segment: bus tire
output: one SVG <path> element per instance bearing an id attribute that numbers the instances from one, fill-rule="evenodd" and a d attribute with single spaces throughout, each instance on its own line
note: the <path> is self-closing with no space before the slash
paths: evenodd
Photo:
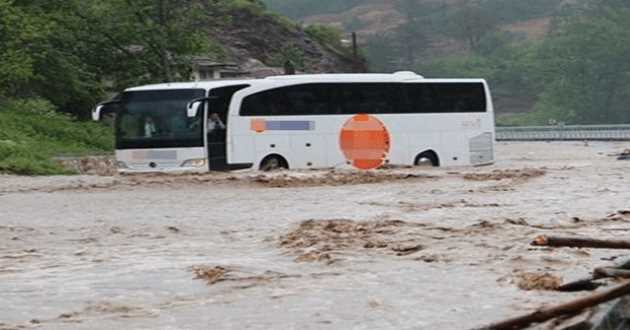
<path id="1" fill-rule="evenodd" d="M 259 169 L 266 172 L 271 171 L 283 169 L 288 169 L 288 163 L 285 158 L 279 155 L 273 154 L 274 155 L 269 155 L 267 156 L 261 161 Z"/>
<path id="2" fill-rule="evenodd" d="M 439 159 L 437 154 L 433 151 L 432 150 L 428 150 L 421 153 L 417 156 L 416 157 L 414 162 L 414 166 L 421 166 L 425 167 L 429 166 L 434 167 L 439 167 L 440 165 Z"/>

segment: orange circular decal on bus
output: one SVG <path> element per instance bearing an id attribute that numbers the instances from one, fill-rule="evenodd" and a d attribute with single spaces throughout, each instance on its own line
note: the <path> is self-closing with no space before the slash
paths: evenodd
<path id="1" fill-rule="evenodd" d="M 388 131 L 384 124 L 377 118 L 366 114 L 358 114 L 347 121 L 342 128 L 340 135 L 340 147 L 347 160 L 356 168 L 365 170 L 378 168 L 384 164 L 390 149 L 390 136 Z"/>

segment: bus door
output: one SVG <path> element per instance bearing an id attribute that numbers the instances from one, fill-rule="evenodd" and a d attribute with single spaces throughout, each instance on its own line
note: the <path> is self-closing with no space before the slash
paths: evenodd
<path id="1" fill-rule="evenodd" d="M 209 104 L 207 115 L 207 144 L 209 168 L 212 171 L 225 171 L 230 169 L 227 160 L 227 126 L 229 118 L 228 113 L 230 102 L 233 94 L 242 89 L 248 87 L 248 85 L 237 85 L 212 89 L 208 96 L 212 98 Z"/>

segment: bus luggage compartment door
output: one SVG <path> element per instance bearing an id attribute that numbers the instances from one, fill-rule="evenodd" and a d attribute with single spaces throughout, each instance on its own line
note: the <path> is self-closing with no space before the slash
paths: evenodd
<path id="1" fill-rule="evenodd" d="M 292 153 L 294 156 L 295 168 L 320 168 L 326 166 L 326 154 L 324 146 L 324 139 L 322 136 L 312 135 L 296 135 L 291 137 L 291 145 Z"/>

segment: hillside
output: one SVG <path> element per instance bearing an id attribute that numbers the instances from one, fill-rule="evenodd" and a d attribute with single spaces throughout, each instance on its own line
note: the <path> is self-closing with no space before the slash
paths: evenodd
<path id="1" fill-rule="evenodd" d="M 283 64 L 290 60 L 297 70 L 310 73 L 329 72 L 351 72 L 354 66 L 348 49 L 341 44 L 338 32 L 324 28 L 306 28 L 286 18 L 270 12 L 257 0 L 229 0 L 217 2 L 194 0 L 175 2 L 140 0 L 131 2 L 88 0 L 77 2 L 63 2 L 64 6 L 54 6 L 52 1 L 21 2 L 9 0 L 0 0 L 0 73 L 0 173 L 35 174 L 56 174 L 69 172 L 53 160 L 56 156 L 112 152 L 112 127 L 86 121 L 94 105 L 131 86 L 172 81 L 190 81 L 196 60 L 239 65 L 240 69 L 257 77 L 282 73 Z"/>
<path id="2" fill-rule="evenodd" d="M 113 138 L 111 130 L 107 127 L 94 123 L 79 122 L 64 114 L 56 113 L 50 103 L 41 100 L 0 102 L 0 175 L 4 173 L 32 175 L 45 175 L 71 173 L 52 158 L 65 155 L 77 156 L 78 155 L 110 153 L 113 147 Z"/>
<path id="3" fill-rule="evenodd" d="M 222 49 L 224 59 L 239 64 L 246 69 L 263 70 L 281 67 L 286 60 L 290 60 L 298 66 L 298 70 L 310 73 L 333 72 L 351 72 L 353 68 L 353 62 L 348 50 L 335 40 L 325 40 L 311 33 L 301 25 L 285 17 L 273 14 L 262 7 L 253 4 L 246 7 L 238 7 L 230 9 L 225 15 L 230 18 L 222 24 L 218 24 L 212 27 L 210 34 L 212 38 Z"/>
<path id="4" fill-rule="evenodd" d="M 305 4 L 314 2 L 307 0 L 264 0 L 270 8 L 307 24 L 323 24 L 333 26 L 348 32 L 357 32 L 363 41 L 373 35 L 393 33 L 411 17 L 431 17 L 423 27 L 430 31 L 446 29 L 446 20 L 452 12 L 459 10 L 471 2 L 467 0 L 401 0 L 397 1 L 383 0 L 367 0 L 363 1 L 343 0 L 332 0 L 320 2 L 320 5 L 305 6 Z M 561 6 L 574 1 L 560 0 L 536 0 L 530 1 L 506 0 L 487 0 L 480 3 L 498 20 L 500 29 L 511 32 L 530 39 L 542 39 L 549 30 L 551 18 Z M 434 35 L 431 44 L 432 48 L 441 49 L 447 52 L 451 52 L 456 41 L 439 35 Z M 458 50 L 464 50 L 466 45 L 459 45 Z M 443 20 L 439 20 L 439 16 L 443 16 Z"/>
<path id="5" fill-rule="evenodd" d="M 518 55 L 511 49 L 517 45 L 544 41 L 551 29 L 553 19 L 571 0 L 481 0 L 477 1 L 459 0 L 367 0 L 363 1 L 343 0 L 312 1 L 308 0 L 267 0 L 267 5 L 272 9 L 291 16 L 307 25 L 321 25 L 332 26 L 346 32 L 356 31 L 369 64 L 369 70 L 376 72 L 390 72 L 400 70 L 413 70 L 429 77 L 485 77 L 494 86 L 497 112 L 501 114 L 528 113 L 535 109 L 537 95 L 526 88 L 514 77 L 518 72 L 503 72 L 505 67 L 520 67 L 512 59 Z"/>
<path id="6" fill-rule="evenodd" d="M 492 10 L 501 21 L 525 21 L 532 19 L 552 16 L 558 7 L 576 2 L 576 0 L 549 0 L 545 1 L 539 0 L 526 1 L 508 0 L 484 0 L 480 1 L 456 0 L 368 0 L 361 1 L 353 0 L 330 0 L 317 2 L 309 0 L 263 0 L 268 8 L 299 21 L 309 24 L 316 23 L 325 23 L 334 24 L 341 28 L 366 33 L 381 33 L 392 29 L 406 20 L 407 11 L 410 7 L 423 8 L 427 11 L 438 8 L 444 11 L 456 10 L 472 3 L 477 3 Z"/>

